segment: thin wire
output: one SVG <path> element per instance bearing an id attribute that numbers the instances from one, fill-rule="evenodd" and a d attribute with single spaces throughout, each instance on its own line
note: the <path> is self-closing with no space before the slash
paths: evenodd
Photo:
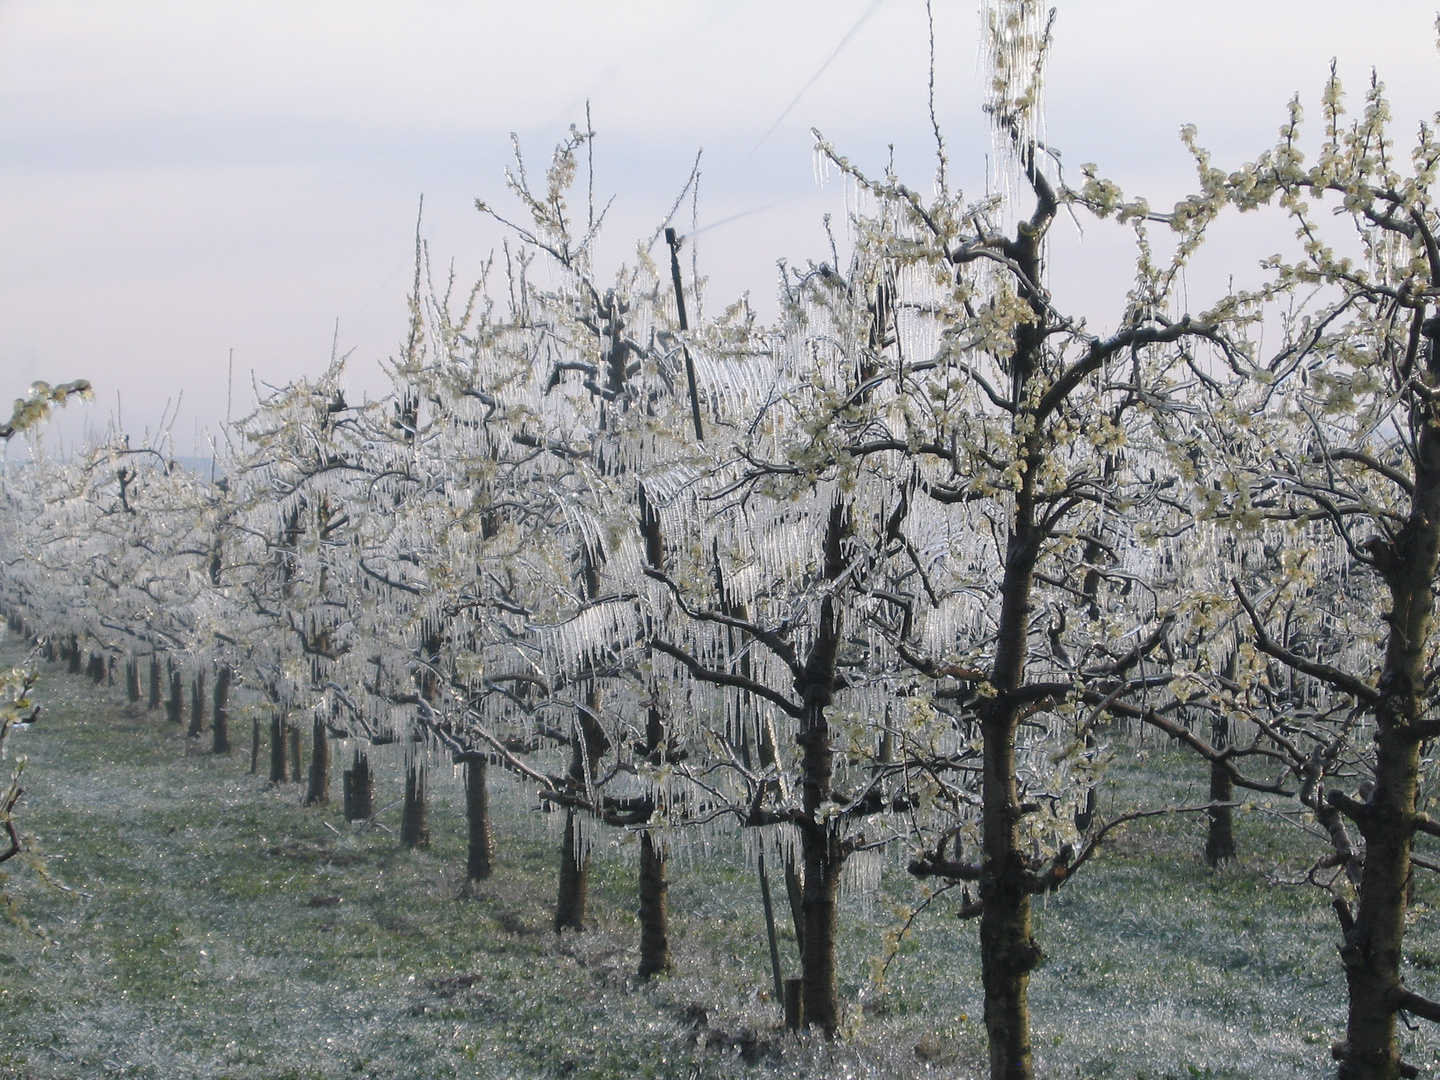
<path id="1" fill-rule="evenodd" d="M 864 24 L 885 0 L 872 0 L 870 5 L 846 34 L 831 54 L 786 107 L 777 119 L 751 149 L 747 157 L 747 161 L 780 125 L 809 90 L 820 78 Z"/>

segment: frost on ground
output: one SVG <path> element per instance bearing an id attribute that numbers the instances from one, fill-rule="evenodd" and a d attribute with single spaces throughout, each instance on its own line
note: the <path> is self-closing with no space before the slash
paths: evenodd
<path id="1" fill-rule="evenodd" d="M 983 1074 L 984 1047 L 974 930 L 943 900 L 918 920 L 879 988 L 870 980 L 887 935 L 916 895 L 896 856 L 885 864 L 882 895 L 847 901 L 840 960 L 844 995 L 852 1006 L 842 1041 L 784 1034 L 773 997 L 757 882 L 738 844 L 707 840 L 705 850 L 675 853 L 671 894 L 676 974 L 647 986 L 637 983 L 633 848 L 609 833 L 596 834 L 591 933 L 556 938 L 548 928 L 558 844 L 552 825 L 519 787 L 500 777 L 493 787 L 501 852 L 495 879 L 461 900 L 464 842 L 459 786 L 436 760 L 431 850 L 405 854 L 397 845 L 399 771 L 380 770 L 377 827 L 346 826 L 337 808 L 302 809 L 296 786 L 270 787 L 248 772 L 248 753 L 207 756 L 162 718 L 120 703 L 115 691 L 44 666 L 42 721 L 15 740 L 30 759 L 21 819 L 61 889 L 20 868 L 7 884 L 29 929 L 0 921 L 0 1078 L 571 1077 L 971 1077 Z M 1038 936 L 1049 957 L 1032 982 L 1038 1073 L 1056 1077 L 1312 1077 L 1325 1074 L 1344 1010 L 1333 923 L 1322 895 L 1269 883 L 1265 867 L 1306 861 L 1301 837 L 1256 816 L 1242 819 L 1248 860 L 1227 872 L 1203 869 L 1197 823 L 1165 820 L 1133 829 L 1077 882 L 1037 910 Z M 1425 881 L 1410 938 L 1413 983 L 1433 990 L 1440 956 L 1435 883 Z M 1440 1043 L 1427 1027 L 1412 1035 L 1407 1060 L 1440 1063 Z M 1152 758 L 1125 782 L 1176 788 Z M 781 918 L 784 964 L 797 970 L 794 938 Z M 9 642 L 0 664 L 22 658 Z"/>

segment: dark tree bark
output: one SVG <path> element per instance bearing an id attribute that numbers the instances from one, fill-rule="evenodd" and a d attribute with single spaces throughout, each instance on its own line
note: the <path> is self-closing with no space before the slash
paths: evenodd
<path id="1" fill-rule="evenodd" d="M 188 734 L 190 738 L 197 738 L 203 733 L 205 697 L 205 673 L 201 671 L 196 673 L 192 681 L 191 690 L 191 713 Z"/>
<path id="2" fill-rule="evenodd" d="M 344 772 L 344 802 L 345 817 L 347 821 L 366 820 L 374 815 L 374 779 L 364 747 L 357 743 L 355 747 L 352 766 Z"/>
<path id="3" fill-rule="evenodd" d="M 125 668 L 127 700 L 132 704 L 137 704 L 142 698 L 142 692 L 139 660 L 133 656 L 126 660 Z"/>
<path id="4" fill-rule="evenodd" d="M 669 973 L 672 967 L 668 929 L 668 867 L 665 849 L 648 829 L 642 833 L 638 888 L 640 931 L 640 957 L 637 975 L 643 979 Z M 647 562 L 653 567 L 665 566 L 664 543 L 658 520 L 641 483 L 638 488 L 641 531 L 645 544 Z M 647 708 L 644 756 L 649 763 L 660 765 L 667 759 L 668 735 L 661 710 L 653 703 Z M 653 804 L 648 813 L 653 818 L 656 808 Z M 623 355 L 619 365 L 623 375 L 624 361 Z"/>
<path id="5" fill-rule="evenodd" d="M 428 820 L 427 783 L 427 765 L 423 751 L 418 750 L 407 768 L 400 837 L 403 846 L 410 849 L 428 848 L 430 840 Z"/>
<path id="6" fill-rule="evenodd" d="M 1422 817 L 1417 812 L 1422 741 L 1437 734 L 1427 726 L 1426 652 L 1434 632 L 1434 581 L 1440 557 L 1440 419 L 1429 404 L 1416 406 L 1413 417 L 1419 430 L 1408 519 L 1392 541 L 1378 536 L 1367 543 L 1392 600 L 1384 664 L 1376 684 L 1374 786 L 1364 803 L 1331 793 L 1331 802 L 1355 822 L 1365 840 L 1363 867 L 1354 917 L 1337 904 L 1344 938 L 1340 953 L 1349 992 L 1346 1040 L 1335 1048 L 1341 1080 L 1395 1080 L 1403 1070 L 1395 1025 L 1401 1008 L 1440 1020 L 1440 1004 L 1408 999 L 1401 974 L 1413 838 Z M 1427 341 L 1425 383 L 1440 387 L 1440 317 L 1431 317 L 1422 326 Z"/>
<path id="7" fill-rule="evenodd" d="M 167 703 L 167 722 L 177 725 L 183 723 L 183 677 L 181 672 L 178 668 L 172 666 L 169 675 L 169 693 Z"/>
<path id="8" fill-rule="evenodd" d="M 488 793 L 488 759 L 484 753 L 471 753 L 464 758 L 464 768 L 468 841 L 467 856 L 467 881 L 478 881 L 488 879 L 493 871 L 495 845 L 491 822 Z"/>
<path id="9" fill-rule="evenodd" d="M 322 805 L 329 803 L 329 753 L 328 730 L 318 710 L 312 718 L 312 751 L 308 779 L 308 785 L 304 803 L 308 805 Z"/>
<path id="10" fill-rule="evenodd" d="M 574 810 L 567 807 L 566 829 L 562 845 L 554 928 L 557 933 L 567 929 L 583 932 L 588 908 L 589 858 L 588 848 L 581 854 Z M 583 793 L 586 789 L 586 775 L 593 776 L 599 759 L 609 748 L 609 740 L 598 720 L 599 699 L 598 690 L 593 681 L 587 690 L 585 705 L 577 709 L 577 720 L 572 741 L 572 752 L 567 774 L 567 785 L 572 792 Z M 598 595 L 598 584 L 592 581 L 589 595 Z"/>
<path id="11" fill-rule="evenodd" d="M 847 852 L 841 842 L 841 818 L 823 813 L 830 801 L 835 760 L 826 711 L 833 700 L 842 630 L 842 616 L 834 595 L 826 595 L 821 604 L 815 637 L 796 687 L 805 703 L 805 715 L 796 738 L 802 749 L 801 788 L 803 815 L 798 822 L 803 870 L 801 885 L 803 923 L 801 941 L 804 1023 L 833 1035 L 838 1029 L 840 1019 L 835 961 L 838 887 Z M 827 581 L 840 581 L 848 563 L 846 545 L 852 531 L 848 505 L 838 500 L 831 509 L 825 537 L 824 576 Z"/>
<path id="12" fill-rule="evenodd" d="M 289 750 L 289 776 L 292 781 L 299 782 L 303 774 L 302 747 L 302 733 L 299 726 L 286 724 L 286 728 Z"/>
<path id="13" fill-rule="evenodd" d="M 835 961 L 836 935 L 836 907 L 840 874 L 844 859 L 836 821 L 823 819 L 820 812 L 828 798 L 833 769 L 833 754 L 824 706 L 814 706 L 802 730 L 804 753 L 802 796 L 806 817 L 800 822 L 803 874 L 801 883 L 803 927 L 801 952 L 804 987 L 804 1022 L 832 1034 L 839 1029 L 839 1011 Z"/>
<path id="14" fill-rule="evenodd" d="M 82 670 L 82 654 L 79 646 L 78 639 L 75 635 L 70 635 L 66 649 L 65 657 L 67 661 L 67 673 L 72 674 L 80 674 Z"/>
<path id="15" fill-rule="evenodd" d="M 1031 469 L 1022 480 L 1002 584 L 1002 602 L 992 683 L 998 694 L 981 713 L 982 741 L 982 849 L 980 937 L 985 1023 L 989 1040 L 991 1080 L 1030 1080 L 1033 1073 L 1027 981 L 1043 955 L 1033 937 L 1029 876 L 1020 838 L 1022 811 L 1017 783 L 1015 751 L 1019 715 L 1013 694 L 1023 683 L 1034 568 L 1039 549 L 1034 517 Z"/>
<path id="16" fill-rule="evenodd" d="M 1215 761 L 1210 764 L 1209 798 L 1212 805 L 1208 812 L 1208 826 L 1205 854 L 1207 865 L 1217 867 L 1236 858 L 1236 850 L 1233 827 L 1233 808 L 1227 804 L 1234 800 L 1234 784 L 1232 775 L 1222 762 Z"/>
<path id="17" fill-rule="evenodd" d="M 271 714 L 270 723 L 269 756 L 269 781 L 273 784 L 286 783 L 289 779 L 285 715 L 278 709 Z"/>
<path id="18" fill-rule="evenodd" d="M 158 654 L 152 654 L 149 661 L 149 685 L 147 707 L 148 711 L 153 711 L 160 706 L 163 695 L 162 682 L 162 669 Z"/>
<path id="19" fill-rule="evenodd" d="M 638 973 L 641 979 L 670 973 L 672 966 L 668 930 L 668 878 L 665 854 L 650 831 L 646 830 L 641 836 L 639 882 L 641 947 Z"/>
<path id="20" fill-rule="evenodd" d="M 581 853 L 574 811 L 567 808 L 565 830 L 562 842 L 558 895 L 553 924 L 554 932 L 559 934 L 568 929 L 578 932 L 586 930 L 590 857 L 588 850 Z"/>
<path id="21" fill-rule="evenodd" d="M 213 690 L 212 711 L 213 752 L 217 754 L 229 752 L 231 748 L 228 725 L 229 715 L 229 696 L 232 679 L 232 670 L 228 665 L 222 664 L 217 667 Z"/>

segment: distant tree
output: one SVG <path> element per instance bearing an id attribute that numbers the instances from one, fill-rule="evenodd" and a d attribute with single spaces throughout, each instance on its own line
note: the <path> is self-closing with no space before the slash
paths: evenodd
<path id="1" fill-rule="evenodd" d="M 226 634 L 227 666 L 243 663 L 274 708 L 271 725 L 271 780 L 299 779 L 299 731 L 289 718 L 296 712 L 309 719 L 312 766 L 304 798 L 307 803 L 325 803 L 329 798 L 328 744 L 333 705 L 326 693 L 337 665 L 357 647 L 359 609 L 364 599 L 351 585 L 359 575 L 354 564 L 357 524 L 350 510 L 369 481 L 365 457 L 374 406 L 349 406 L 341 382 L 344 361 L 336 360 L 320 380 L 298 382 L 272 395 L 236 427 L 243 455 L 232 464 L 227 501 L 234 573 L 220 578 L 217 594 L 239 618 L 239 634 Z M 288 761 L 285 740 L 293 735 Z"/>
<path id="2" fill-rule="evenodd" d="M 39 705 L 33 701 L 31 694 L 35 683 L 35 675 L 19 668 L 0 673 L 0 761 L 9 756 L 8 740 L 12 731 L 28 726 L 39 715 Z M 24 793 L 20 783 L 25 764 L 24 755 L 17 755 L 11 768 L 7 786 L 0 798 L 0 830 L 3 830 L 5 847 L 0 852 L 0 863 L 7 861 L 22 852 L 22 841 L 14 816 L 15 808 Z"/>
<path id="3" fill-rule="evenodd" d="M 33 672 L 21 669 L 0 673 L 0 761 L 8 757 L 8 740 L 12 732 L 33 722 L 39 713 L 39 707 L 30 696 L 36 681 Z M 16 399 L 11 419 L 0 427 L 0 436 L 7 441 L 15 435 L 37 425 L 47 416 L 53 404 L 64 404 L 72 393 L 87 398 L 92 396 L 90 383 L 84 379 L 54 387 L 44 382 L 33 383 L 26 398 Z M 4 834 L 4 849 L 0 851 L 0 864 L 22 853 L 22 841 L 14 816 L 16 806 L 25 792 L 20 783 L 25 763 L 24 756 L 16 756 L 0 804 L 0 828 Z M 7 489 L 5 519 L 0 524 L 7 531 L 35 522 L 35 504 L 22 509 Z M 12 557 L 11 568 L 24 558 L 24 547 L 20 546 L 7 549 L 20 554 Z M 7 596 L 7 615 L 14 617 L 13 596 Z"/>

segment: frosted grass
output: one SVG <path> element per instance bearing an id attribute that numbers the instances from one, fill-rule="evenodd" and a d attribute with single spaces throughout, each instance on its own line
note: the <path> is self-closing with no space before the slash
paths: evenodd
<path id="1" fill-rule="evenodd" d="M 558 841 L 532 796 L 498 775 L 492 787 L 501 860 L 496 880 L 458 901 L 464 839 L 454 770 L 433 762 L 432 850 L 403 854 L 386 830 L 346 827 L 336 808 L 302 810 L 296 785 L 271 790 L 245 772 L 244 755 L 187 754 L 187 741 L 160 718 L 126 711 L 114 694 L 49 666 L 42 671 L 47 714 L 15 749 L 32 755 L 23 825 L 40 836 L 56 876 L 85 893 L 61 893 L 13 873 L 24 912 L 45 939 L 0 923 L 0 1077 L 82 1078 L 613 1077 L 969 1078 L 984 1075 L 985 1052 L 974 925 L 957 924 L 947 897 L 918 919 L 879 987 L 872 980 L 885 940 L 917 895 L 896 854 L 860 866 L 842 907 L 839 961 L 845 1037 L 836 1043 L 779 1030 L 753 860 L 755 845 L 726 834 L 675 849 L 672 867 L 674 977 L 637 985 L 633 847 L 612 829 L 594 831 L 593 933 L 556 939 L 548 930 Z M 1269 883 L 1256 865 L 1302 866 L 1311 853 L 1271 818 L 1252 813 L 1236 823 L 1249 863 L 1214 874 L 1198 864 L 1202 827 L 1193 820 L 1164 820 L 1133 827 L 1067 890 L 1036 905 L 1037 937 L 1049 956 L 1031 982 L 1038 1074 L 1066 1078 L 1312 1077 L 1330 1072 L 1328 1048 L 1340 1035 L 1344 998 L 1332 918 L 1322 896 Z M 1204 773 L 1186 758 L 1163 755 L 1151 736 L 1144 764 L 1126 756 L 1111 770 L 1122 798 L 1195 797 Z M 1425 880 L 1410 937 L 1411 982 L 1426 990 L 1440 965 L 1435 883 Z M 799 972 L 777 849 L 767 843 L 785 970 Z M 1407 1059 L 1429 1068 L 1440 1059 L 1438 1042 L 1426 1027 L 1408 1037 Z M 376 798 L 382 808 L 399 798 L 399 770 L 381 767 Z M 393 805 L 378 820 L 393 830 L 400 810 Z"/>

